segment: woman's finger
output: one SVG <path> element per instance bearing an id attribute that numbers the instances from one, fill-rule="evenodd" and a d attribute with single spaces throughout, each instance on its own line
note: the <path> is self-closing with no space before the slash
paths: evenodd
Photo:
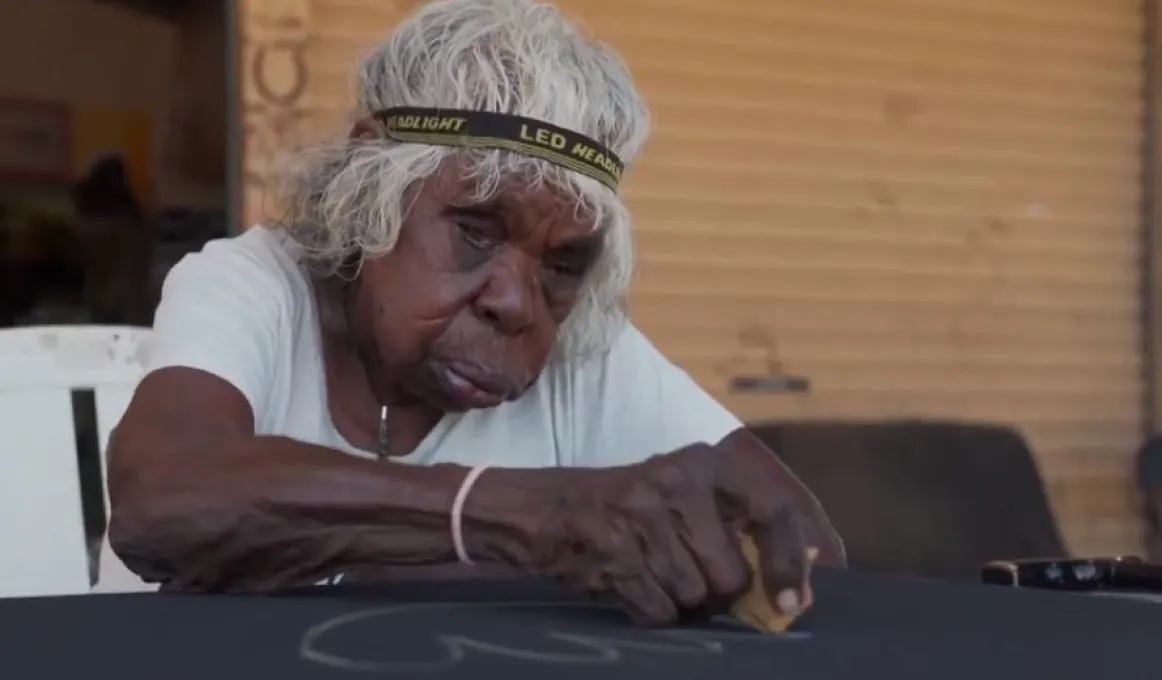
<path id="1" fill-rule="evenodd" d="M 684 530 L 680 534 L 698 567 L 708 590 L 707 597 L 719 605 L 732 602 L 742 595 L 751 584 L 751 574 L 736 537 L 736 531 L 722 517 L 712 499 L 707 499 L 705 503 L 692 506 Z"/>
<path id="2" fill-rule="evenodd" d="M 708 594 L 707 584 L 702 572 L 690 549 L 680 536 L 683 528 L 666 520 L 652 522 L 646 531 L 645 563 L 657 583 L 663 588 L 678 607 L 684 610 L 698 607 L 705 601 Z M 679 517 L 678 524 L 685 524 Z"/>
<path id="3" fill-rule="evenodd" d="M 759 551 L 761 576 L 775 606 L 785 615 L 796 615 L 809 605 L 810 558 L 798 517 L 790 507 L 784 507 L 777 511 L 771 519 L 765 522 L 752 524 L 749 531 Z"/>
<path id="4" fill-rule="evenodd" d="M 636 624 L 645 626 L 662 625 L 674 622 L 680 611 L 661 586 L 645 573 L 627 574 L 613 579 L 614 590 L 618 593 L 628 614 Z"/>

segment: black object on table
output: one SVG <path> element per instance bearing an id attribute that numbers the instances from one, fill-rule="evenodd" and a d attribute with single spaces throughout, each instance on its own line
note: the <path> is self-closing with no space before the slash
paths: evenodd
<path id="1" fill-rule="evenodd" d="M 1107 558 L 1077 558 L 1002 560 L 990 562 L 981 569 L 982 582 L 987 584 L 1060 590 L 1085 591 L 1111 590 L 1134 591 L 1162 591 L 1162 566 L 1145 563 L 1141 558 L 1134 556 L 1122 556 Z"/>
<path id="2" fill-rule="evenodd" d="M 822 569 L 816 573 L 817 605 L 785 636 L 757 634 L 725 621 L 659 631 L 636 630 L 615 609 L 583 600 L 548 582 L 413 583 L 373 589 L 338 587 L 282 596 L 104 595 L 0 600 L 0 677 L 18 679 L 93 678 L 125 680 L 244 679 L 314 680 L 352 678 L 503 678 L 507 680 L 705 678 L 741 680 L 866 678 L 968 680 L 1016 678 L 1158 678 L 1162 662 L 1157 632 L 1162 629 L 1162 606 L 1152 603 L 984 585 L 911 579 Z"/>

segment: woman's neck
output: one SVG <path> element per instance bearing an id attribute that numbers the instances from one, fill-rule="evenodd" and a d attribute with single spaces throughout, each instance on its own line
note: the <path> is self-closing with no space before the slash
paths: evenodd
<path id="1" fill-rule="evenodd" d="M 414 451 L 444 415 L 422 402 L 395 394 L 390 376 L 370 376 L 350 327 L 346 310 L 347 281 L 333 278 L 313 282 L 319 320 L 328 407 L 334 426 L 347 441 L 362 449 L 390 456 L 402 456 Z M 381 441 L 381 415 L 385 405 L 390 407 L 387 413 L 386 439 Z"/>

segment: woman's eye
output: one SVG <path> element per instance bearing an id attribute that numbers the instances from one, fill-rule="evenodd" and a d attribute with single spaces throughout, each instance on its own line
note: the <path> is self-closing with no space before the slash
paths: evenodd
<path id="1" fill-rule="evenodd" d="M 587 268 L 571 262 L 556 262 L 552 263 L 545 263 L 545 273 L 542 278 L 544 290 L 547 298 L 553 305 L 569 305 L 575 299 L 581 288 Z"/>
<path id="2" fill-rule="evenodd" d="M 477 248 L 484 249 L 491 247 L 493 241 L 488 235 L 480 226 L 464 221 L 458 221 L 457 225 L 464 239 L 471 245 Z"/>
<path id="3" fill-rule="evenodd" d="M 573 277 L 580 278 L 584 273 L 583 268 L 571 263 L 553 263 L 546 266 L 554 274 L 561 276 Z"/>

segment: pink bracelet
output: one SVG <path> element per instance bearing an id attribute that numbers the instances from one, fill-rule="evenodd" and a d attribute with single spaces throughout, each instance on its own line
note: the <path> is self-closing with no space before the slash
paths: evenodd
<path id="1" fill-rule="evenodd" d="M 478 478 L 489 466 L 483 465 L 474 467 L 467 473 L 460 486 L 453 503 L 451 514 L 451 524 L 453 544 L 458 559 L 463 563 L 469 565 L 474 564 L 468 554 L 464 543 L 462 522 L 463 508 L 468 495 Z"/>

